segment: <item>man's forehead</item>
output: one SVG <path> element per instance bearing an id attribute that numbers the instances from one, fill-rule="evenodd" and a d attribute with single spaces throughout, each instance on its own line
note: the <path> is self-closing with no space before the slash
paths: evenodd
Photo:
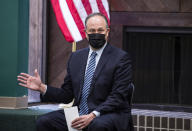
<path id="1" fill-rule="evenodd" d="M 102 26 L 106 26 L 106 24 L 105 19 L 101 16 L 94 16 L 90 18 L 89 18 L 87 22 L 87 26 L 97 26 L 95 25 L 100 26 L 98 25 Z"/>

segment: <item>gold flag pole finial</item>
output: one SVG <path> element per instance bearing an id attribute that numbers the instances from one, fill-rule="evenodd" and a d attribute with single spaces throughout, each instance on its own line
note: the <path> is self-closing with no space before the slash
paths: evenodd
<path id="1" fill-rule="evenodd" d="M 72 52 L 75 52 L 76 50 L 76 42 L 73 42 L 72 47 Z"/>

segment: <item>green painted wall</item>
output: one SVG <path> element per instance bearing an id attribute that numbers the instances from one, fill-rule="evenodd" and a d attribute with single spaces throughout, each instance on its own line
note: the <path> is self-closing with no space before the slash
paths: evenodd
<path id="1" fill-rule="evenodd" d="M 27 72 L 28 68 L 28 53 L 29 21 L 29 0 L 5 0 L 0 2 L 0 97 L 3 96 L 8 96 L 15 97 L 20 96 L 27 95 L 27 89 L 18 86 L 17 81 L 17 75 L 21 72 Z"/>

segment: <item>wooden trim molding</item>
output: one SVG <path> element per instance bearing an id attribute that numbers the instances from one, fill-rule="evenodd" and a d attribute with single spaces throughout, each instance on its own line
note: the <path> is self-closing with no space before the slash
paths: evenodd
<path id="1" fill-rule="evenodd" d="M 24 97 L 0 97 L 0 108 L 11 109 L 12 109 L 27 108 L 28 104 L 28 97 L 26 96 L 22 96 Z"/>
<path id="2" fill-rule="evenodd" d="M 154 27 L 152 26 L 161 27 L 192 27 L 192 13 L 148 13 L 130 12 L 112 12 L 111 15 L 111 25 L 118 25 L 135 26 L 145 26 Z"/>
<path id="3" fill-rule="evenodd" d="M 45 6 L 46 0 L 30 0 L 29 26 L 29 57 L 28 68 L 28 72 L 30 75 L 34 75 L 34 70 L 37 69 L 41 77 L 43 76 L 42 71 L 45 72 L 42 70 L 43 64 L 43 58 L 45 58 L 44 55 L 45 55 L 43 51 L 45 47 L 43 44 L 45 43 L 44 38 L 44 36 L 43 38 L 45 32 L 43 32 L 45 25 L 44 19 L 45 17 Z M 31 91 L 33 90 L 28 90 L 28 102 L 38 102 L 40 101 L 39 92 Z"/>

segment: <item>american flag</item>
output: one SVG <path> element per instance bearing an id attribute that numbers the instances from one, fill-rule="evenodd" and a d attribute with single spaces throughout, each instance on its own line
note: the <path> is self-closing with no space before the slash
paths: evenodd
<path id="1" fill-rule="evenodd" d="M 65 38 L 68 42 L 77 42 L 85 38 L 85 36 L 86 36 L 84 31 L 85 27 L 84 23 L 87 16 L 92 13 L 99 12 L 106 16 L 108 20 L 109 25 L 110 23 L 110 16 L 109 11 L 108 0 L 51 0 L 52 6 L 56 16 L 57 22 Z"/>

